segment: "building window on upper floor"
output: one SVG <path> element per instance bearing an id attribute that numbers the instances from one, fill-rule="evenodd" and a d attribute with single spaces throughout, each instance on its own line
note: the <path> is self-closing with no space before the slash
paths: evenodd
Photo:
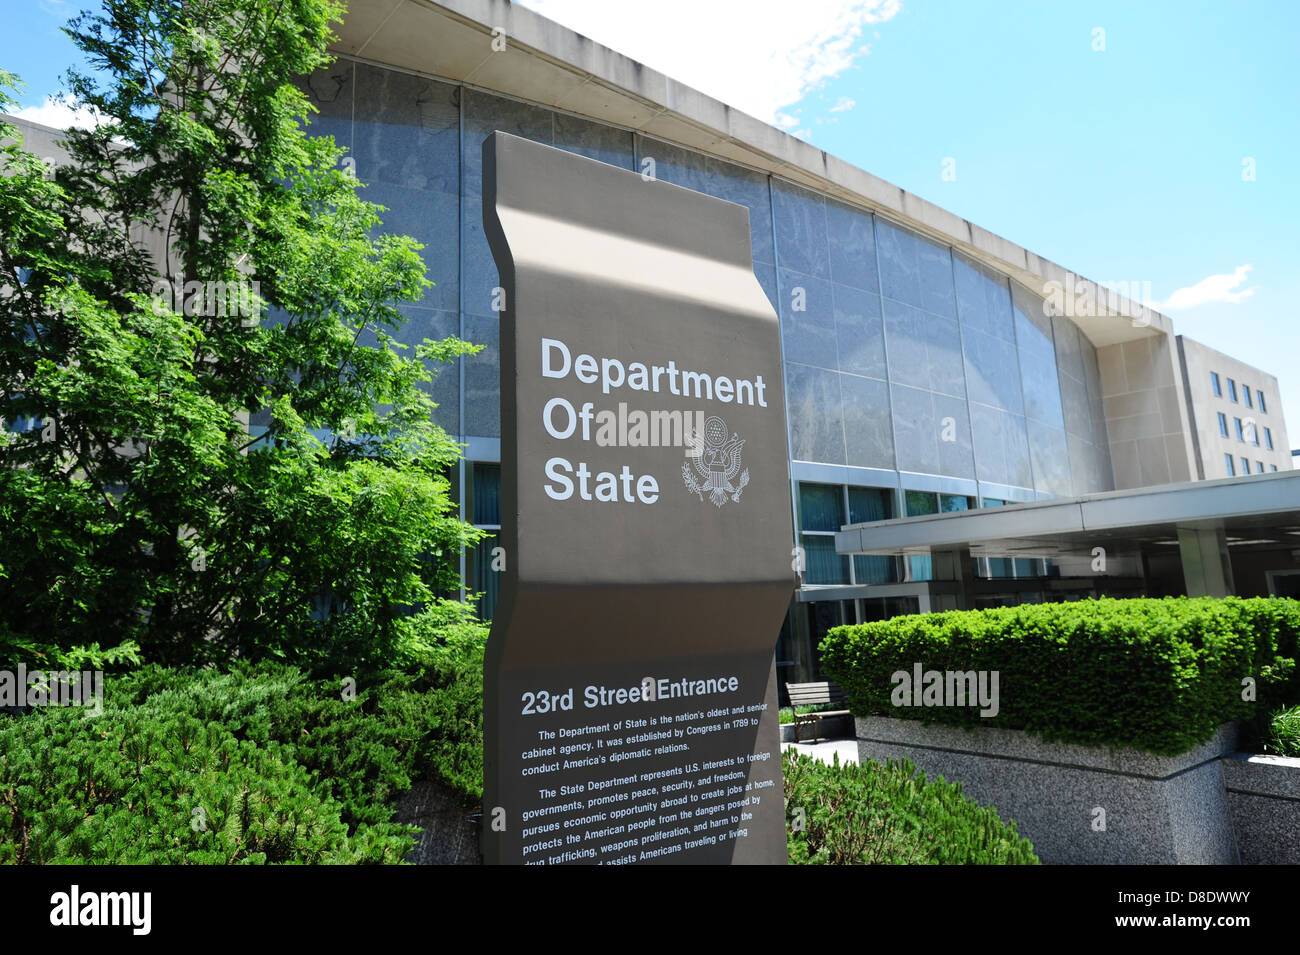
<path id="1" fill-rule="evenodd" d="M 1228 437 L 1229 433 L 1225 414 L 1220 411 L 1217 415 L 1220 433 L 1224 437 Z"/>
<path id="2" fill-rule="evenodd" d="M 799 501 L 800 543 L 805 585 L 824 585 L 847 584 L 851 582 L 849 559 L 836 553 L 834 535 L 845 523 L 844 492 L 843 486 L 805 483 L 799 483 Z"/>
<path id="3" fill-rule="evenodd" d="M 975 508 L 975 499 L 967 496 L 923 491 L 905 490 L 905 510 L 908 517 L 968 510 Z M 932 562 L 929 556 L 907 558 L 910 575 L 909 579 L 914 581 L 932 580 Z"/>
<path id="4" fill-rule="evenodd" d="M 1244 401 L 1247 407 L 1253 408 L 1251 389 L 1243 383 L 1242 390 Z"/>
<path id="5" fill-rule="evenodd" d="M 1274 447 L 1270 428 L 1264 427 L 1265 443 L 1268 450 L 1274 450 Z"/>
<path id="6" fill-rule="evenodd" d="M 1214 396 L 1218 397 L 1222 396 L 1221 384 L 1219 374 L 1211 371 L 1211 383 Z"/>
<path id="7" fill-rule="evenodd" d="M 499 591 L 503 567 L 503 552 L 499 550 L 501 523 L 501 465 L 494 462 L 466 462 L 470 470 L 467 486 L 466 516 L 474 525 L 491 533 L 466 552 L 465 584 L 467 589 L 478 595 L 477 606 L 480 619 L 490 621 L 493 617 Z"/>
<path id="8" fill-rule="evenodd" d="M 1242 419 L 1238 417 L 1234 417 L 1234 422 L 1237 440 L 1244 442 L 1245 438 Z"/>
<path id="9" fill-rule="evenodd" d="M 890 489 L 801 483 L 799 489 L 800 545 L 803 552 L 803 582 L 805 586 L 897 583 L 901 578 L 898 558 L 886 555 L 853 555 L 852 560 L 836 552 L 834 535 L 844 525 L 888 520 L 895 516 L 894 490 Z"/>
<path id="10" fill-rule="evenodd" d="M 1256 460 L 1256 473 L 1264 473 L 1264 465 L 1262 461 Z"/>
<path id="11" fill-rule="evenodd" d="M 1234 457 L 1230 454 L 1225 453 L 1224 457 L 1225 457 L 1226 468 L 1228 476 L 1235 476 Z"/>
<path id="12" fill-rule="evenodd" d="M 949 512 L 973 509 L 975 506 L 974 498 L 963 495 L 939 494 L 940 512 Z"/>
<path id="13" fill-rule="evenodd" d="M 809 585 L 845 585 L 850 583 L 849 559 L 836 553 L 834 535 L 811 533 L 801 535 L 801 543 L 804 553 L 804 584 Z"/>
<path id="14" fill-rule="evenodd" d="M 895 495 L 893 489 L 849 486 L 848 491 L 849 524 L 872 522 L 891 519 L 896 516 Z M 901 577 L 898 558 L 886 555 L 854 555 L 852 559 L 853 581 L 856 585 L 897 583 Z"/>
<path id="15" fill-rule="evenodd" d="M 1256 446 L 1260 446 L 1258 427 L 1252 418 L 1246 425 L 1247 438 L 1249 442 Z"/>
<path id="16" fill-rule="evenodd" d="M 1248 458 L 1243 457 L 1241 458 L 1242 472 L 1243 475 L 1248 475 L 1250 472 L 1250 466 Z"/>
<path id="17" fill-rule="evenodd" d="M 1276 465 L 1271 465 L 1271 471 L 1274 472 L 1278 471 L 1278 469 Z"/>
<path id="18" fill-rule="evenodd" d="M 1258 401 L 1258 406 L 1261 413 L 1267 413 L 1266 402 L 1264 394 L 1257 389 L 1256 394 Z"/>
<path id="19" fill-rule="evenodd" d="M 849 523 L 853 524 L 892 519 L 895 515 L 895 496 L 892 489 L 849 486 L 848 490 L 849 506 Z"/>
<path id="20" fill-rule="evenodd" d="M 1229 397 L 1232 402 L 1239 402 L 1235 379 L 1228 378 Z"/>
<path id="21" fill-rule="evenodd" d="M 800 482 L 799 487 L 799 506 L 800 528 L 802 532 L 816 531 L 833 533 L 839 531 L 846 522 L 844 518 L 844 498 L 842 486 L 807 483 Z"/>

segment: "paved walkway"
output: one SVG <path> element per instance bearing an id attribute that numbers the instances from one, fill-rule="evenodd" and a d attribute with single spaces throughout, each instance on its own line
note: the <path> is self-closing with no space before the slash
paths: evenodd
<path id="1" fill-rule="evenodd" d="M 833 754 L 838 754 L 840 764 L 858 763 L 858 751 L 856 739 L 836 739 L 811 743 L 786 743 L 782 745 L 783 750 L 790 750 L 812 756 L 828 764 L 832 762 Z"/>

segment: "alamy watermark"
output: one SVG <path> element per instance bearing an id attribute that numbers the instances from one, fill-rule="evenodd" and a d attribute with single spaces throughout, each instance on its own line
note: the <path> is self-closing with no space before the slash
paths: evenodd
<path id="1" fill-rule="evenodd" d="M 1151 322 L 1150 310 L 1141 303 L 1154 301 L 1151 282 L 1125 281 L 1094 283 L 1068 274 L 1065 283 L 1053 279 L 1043 285 L 1044 313 L 1050 318 L 1053 314 L 1070 318 L 1098 317 L 1113 313 L 1129 319 L 1135 327 L 1149 326 Z"/>
<path id="2" fill-rule="evenodd" d="M 999 711 L 999 671 L 948 671 L 926 670 L 920 662 L 914 664 L 911 672 L 900 670 L 891 674 L 890 682 L 896 685 L 891 693 L 891 702 L 895 707 L 980 706 L 980 717 L 994 718 Z"/>
<path id="3" fill-rule="evenodd" d="M 90 715 L 99 716 L 103 711 L 103 671 L 30 671 L 21 663 L 16 671 L 0 670 L 0 706 L 13 707 L 58 706 L 84 706 Z"/>
<path id="4" fill-rule="evenodd" d="M 68 892 L 54 892 L 50 898 L 51 909 L 49 917 L 50 925 L 58 927 L 97 926 L 109 926 L 130 927 L 134 936 L 150 935 L 152 896 L 150 891 L 81 891 L 79 884 L 72 884 Z"/>
<path id="5" fill-rule="evenodd" d="M 260 281 L 187 281 L 182 286 L 160 278 L 153 285 L 152 294 L 166 309 L 192 317 L 238 317 L 254 323 L 261 318 Z"/>

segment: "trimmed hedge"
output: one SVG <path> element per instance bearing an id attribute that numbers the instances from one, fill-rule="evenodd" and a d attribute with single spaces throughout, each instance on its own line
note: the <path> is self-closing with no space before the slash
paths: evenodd
<path id="1" fill-rule="evenodd" d="M 1221 723 L 1249 719 L 1258 727 L 1275 706 L 1297 701 L 1300 691 L 1295 664 L 1300 623 L 1300 601 L 1271 598 L 1184 598 L 1103 599 L 908 616 L 831 630 L 821 645 L 822 667 L 845 692 L 855 715 L 880 715 L 966 726 L 989 725 L 1035 733 L 1050 741 L 1131 748 L 1175 756 L 1209 739 Z M 912 671 L 915 662 L 937 671 L 998 671 L 1000 709 L 995 717 L 981 718 L 978 706 L 895 707 L 891 701 L 894 671 Z M 1243 701 L 1243 678 L 1255 679 L 1256 701 Z"/>
<path id="2" fill-rule="evenodd" d="M 839 765 L 838 755 L 830 766 L 811 757 L 786 751 L 783 755 L 789 860 L 793 864 L 942 864 L 946 865 L 1039 864 L 1031 843 L 1019 836 L 1014 823 L 1004 824 L 993 808 L 980 806 L 965 796 L 959 783 L 926 779 L 909 761 Z"/>
<path id="3" fill-rule="evenodd" d="M 420 675 L 390 671 L 354 688 L 339 678 L 313 681 L 292 667 L 272 663 L 244 664 L 229 672 L 152 667 L 106 678 L 104 712 L 96 718 L 75 707 L 44 707 L 16 716 L 0 715 L 0 863 L 137 863 L 160 864 L 282 863 L 396 863 L 410 851 L 418 829 L 391 822 L 398 799 L 427 771 L 461 794 L 468 808 L 481 797 L 482 761 L 482 634 L 468 633 L 433 651 Z"/>

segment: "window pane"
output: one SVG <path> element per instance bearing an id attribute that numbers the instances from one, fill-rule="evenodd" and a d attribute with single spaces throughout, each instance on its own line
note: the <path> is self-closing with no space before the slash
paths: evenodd
<path id="1" fill-rule="evenodd" d="M 876 218 L 876 247 L 880 265 L 883 294 L 890 298 L 939 315 L 955 318 L 956 314 L 951 257 L 948 248 L 937 245 Z"/>
<path id="2" fill-rule="evenodd" d="M 1247 407 L 1253 407 L 1250 387 L 1244 384 L 1243 383 L 1242 388 L 1244 401 Z"/>
<path id="3" fill-rule="evenodd" d="M 856 524 L 890 519 L 894 517 L 894 493 L 891 489 L 873 488 L 849 487 L 849 523 Z"/>
<path id="4" fill-rule="evenodd" d="M 992 578 L 1009 578 L 1014 576 L 1014 561 L 1010 558 L 989 558 L 989 576 Z"/>
<path id="5" fill-rule="evenodd" d="M 1231 454 L 1224 454 L 1227 473 L 1230 477 L 1235 475 L 1234 461 Z"/>
<path id="6" fill-rule="evenodd" d="M 973 506 L 973 499 L 967 497 L 962 495 L 940 494 L 940 511 L 944 513 L 968 510 Z"/>
<path id="7" fill-rule="evenodd" d="M 1213 394 L 1217 397 L 1221 395 L 1221 382 L 1218 374 L 1211 372 L 1211 381 Z"/>
<path id="8" fill-rule="evenodd" d="M 838 464 L 845 464 L 845 450 L 842 400 L 839 375 L 831 371 L 790 362 L 786 366 L 786 396 L 793 458 L 799 460 Z"/>
<path id="9" fill-rule="evenodd" d="M 500 499 L 501 472 L 499 464 L 491 463 L 475 462 L 473 467 L 472 492 L 473 511 L 472 522 L 476 525 L 501 525 Z"/>
<path id="10" fill-rule="evenodd" d="M 487 621 L 492 619 L 499 592 L 501 572 L 492 569 L 492 549 L 497 546 L 497 536 L 493 534 L 484 538 L 467 554 L 468 560 L 467 587 L 481 594 L 477 603 L 480 619 Z"/>
<path id="11" fill-rule="evenodd" d="M 787 361 L 834 369 L 838 366 L 836 323 L 831 283 L 797 272 L 783 268 L 779 272 L 782 334 Z"/>
<path id="12" fill-rule="evenodd" d="M 1242 474 L 1250 474 L 1250 469 L 1249 460 L 1245 457 L 1241 457 Z"/>
<path id="13" fill-rule="evenodd" d="M 1273 450 L 1274 448 L 1270 430 L 1267 426 L 1264 430 L 1266 445 L 1269 450 Z"/>
<path id="14" fill-rule="evenodd" d="M 1234 402 L 1238 402 L 1238 397 L 1236 383 L 1234 379 L 1229 378 L 1228 383 L 1230 400 Z"/>
<path id="15" fill-rule="evenodd" d="M 1227 437 L 1229 434 L 1226 421 L 1226 417 L 1222 412 L 1217 414 L 1219 425 L 1219 429 L 1222 436 Z"/>
<path id="16" fill-rule="evenodd" d="M 845 451 L 847 463 L 852 466 L 886 468 L 893 468 L 895 463 L 893 430 L 890 417 L 889 390 L 887 382 L 850 375 L 839 375 L 843 414 Z"/>
<path id="17" fill-rule="evenodd" d="M 973 402 L 970 407 L 978 479 L 985 481 L 1028 488 L 1031 481 L 1029 446 L 1024 417 L 998 411 Z"/>
<path id="18" fill-rule="evenodd" d="M 827 199 L 825 207 L 827 233 L 830 238 L 829 249 L 831 279 L 837 283 L 877 292 L 879 285 L 877 271 L 873 221 L 869 213 Z"/>
<path id="19" fill-rule="evenodd" d="M 1263 473 L 1264 469 L 1263 462 L 1256 460 L 1256 473 Z"/>
<path id="20" fill-rule="evenodd" d="M 464 410 L 466 434 L 493 437 L 500 437 L 500 377 L 499 318 L 466 314 L 464 318 L 465 340 L 486 346 L 478 354 L 464 357 Z"/>
<path id="21" fill-rule="evenodd" d="M 1014 322 L 1011 310 L 1010 289 L 1006 278 L 978 263 L 967 259 L 959 253 L 954 257 L 954 270 L 959 317 L 964 329 L 978 332 L 1014 344 Z"/>
<path id="22" fill-rule="evenodd" d="M 973 457 L 966 405 L 962 400 L 896 384 L 891 390 L 898 452 L 897 459 L 899 470 L 970 478 L 974 477 Z M 846 429 L 849 423 L 846 398 Z"/>
<path id="23" fill-rule="evenodd" d="M 854 555 L 853 560 L 854 572 L 857 584 L 884 584 L 898 582 L 899 578 L 896 558 L 880 555 Z"/>
<path id="24" fill-rule="evenodd" d="M 833 317 L 839 370 L 880 379 L 885 379 L 884 335 L 879 295 L 842 285 L 832 285 Z"/>
<path id="25" fill-rule="evenodd" d="M 1258 391 L 1255 393 L 1257 394 L 1259 409 L 1262 413 L 1267 413 L 1266 402 L 1264 394 Z"/>
<path id="26" fill-rule="evenodd" d="M 779 261 L 784 267 L 806 275 L 826 279 L 831 277 L 828 256 L 828 238 L 825 201 L 819 194 L 784 182 L 773 182 L 771 201 L 775 215 L 777 247 Z"/>
<path id="27" fill-rule="evenodd" d="M 1023 412 L 1023 401 L 1020 384 L 1020 371 L 1016 349 L 1013 342 L 987 335 L 974 329 L 964 329 L 963 338 L 966 377 L 970 400 L 1019 414 Z"/>
<path id="28" fill-rule="evenodd" d="M 891 381 L 919 388 L 965 398 L 965 376 L 957 323 L 913 307 L 887 300 L 884 304 L 884 323 Z"/>
<path id="29" fill-rule="evenodd" d="M 834 536 L 807 534 L 801 537 L 806 559 L 805 584 L 849 584 L 849 561 L 835 552 Z"/>
<path id="30" fill-rule="evenodd" d="M 800 483 L 799 487 L 800 509 L 800 528 L 805 531 L 838 531 L 846 523 L 844 519 L 842 486 L 836 485 L 828 485 Z"/>
<path id="31" fill-rule="evenodd" d="M 905 492 L 906 510 L 906 516 L 911 517 L 938 513 L 938 505 L 937 496 L 934 492 L 914 491 L 909 490 Z"/>

